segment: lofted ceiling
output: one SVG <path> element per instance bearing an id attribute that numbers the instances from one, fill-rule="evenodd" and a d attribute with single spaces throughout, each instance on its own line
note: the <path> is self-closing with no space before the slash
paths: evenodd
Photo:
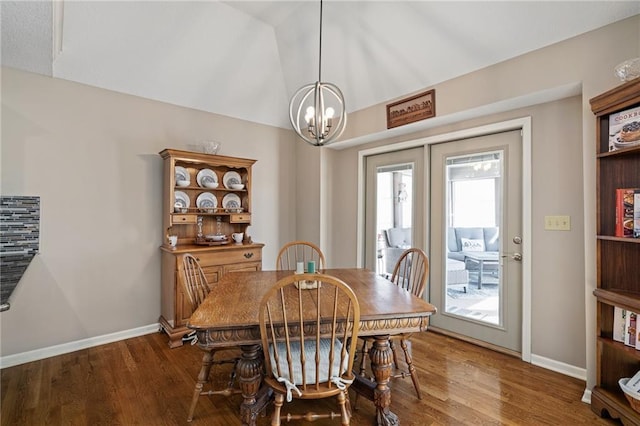
<path id="1" fill-rule="evenodd" d="M 63 1 L 3 1 L 1 5 L 2 65 L 164 102 L 288 129 L 288 99 L 300 86 L 318 80 L 319 1 L 314 1 Z M 324 0 L 322 80 L 336 84 L 344 93 L 348 112 L 391 101 L 445 81 L 640 13 L 640 1 L 586 1 L 340 1 Z"/>

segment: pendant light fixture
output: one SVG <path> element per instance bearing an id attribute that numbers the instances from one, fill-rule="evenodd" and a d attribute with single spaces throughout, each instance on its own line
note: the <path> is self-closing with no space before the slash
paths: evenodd
<path id="1" fill-rule="evenodd" d="M 321 75 L 322 53 L 322 8 L 324 3 L 320 0 L 319 60 L 318 69 L 318 81 L 301 87 L 294 95 L 291 100 L 289 109 L 290 121 L 296 133 L 309 144 L 317 146 L 323 146 L 337 139 L 344 131 L 346 124 L 346 114 L 344 96 L 338 87 L 332 83 L 322 82 Z"/>

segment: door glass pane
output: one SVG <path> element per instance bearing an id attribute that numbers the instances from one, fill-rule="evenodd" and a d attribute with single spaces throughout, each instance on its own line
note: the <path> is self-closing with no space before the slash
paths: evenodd
<path id="1" fill-rule="evenodd" d="M 390 275 L 402 251 L 411 246 L 413 205 L 413 164 L 400 164 L 377 168 L 377 194 L 376 229 L 377 253 L 376 273 L 383 275 Z"/>
<path id="2" fill-rule="evenodd" d="M 502 208 L 500 195 L 502 191 L 502 163 L 503 153 L 499 151 L 452 157 L 446 157 L 446 179 L 445 183 L 447 230 L 446 240 L 447 244 L 445 312 L 468 320 L 498 325 L 502 324 L 500 249 L 499 226 Z"/>

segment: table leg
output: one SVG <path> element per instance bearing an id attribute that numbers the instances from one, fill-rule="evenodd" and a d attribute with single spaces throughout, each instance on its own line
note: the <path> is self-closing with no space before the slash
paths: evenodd
<path id="1" fill-rule="evenodd" d="M 260 345 L 246 345 L 241 347 L 242 354 L 238 362 L 237 369 L 239 384 L 244 400 L 241 405 L 240 410 L 241 419 L 243 425 L 255 426 L 257 416 L 266 406 L 269 401 L 270 395 L 270 390 L 266 387 L 261 388 L 263 373 L 263 363 Z"/>
<path id="2" fill-rule="evenodd" d="M 479 264 L 479 268 L 478 285 L 478 289 L 481 289 L 482 287 L 483 266 L 484 261 L 481 258 L 478 262 Z"/>
<path id="3" fill-rule="evenodd" d="M 389 409 L 391 401 L 391 391 L 388 385 L 391 376 L 393 355 L 389 342 L 389 335 L 375 336 L 375 340 L 369 352 L 371 365 L 376 382 L 376 386 L 374 390 L 374 403 L 376 407 L 376 412 L 377 424 L 385 426 L 390 425 L 399 425 L 399 418 L 393 413 Z"/>

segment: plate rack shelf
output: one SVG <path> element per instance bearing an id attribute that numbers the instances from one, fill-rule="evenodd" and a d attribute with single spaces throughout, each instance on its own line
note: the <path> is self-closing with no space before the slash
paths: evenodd
<path id="1" fill-rule="evenodd" d="M 640 188 L 640 145 L 610 151 L 610 115 L 640 107 L 640 79 L 635 79 L 591 99 L 591 108 L 596 117 L 596 165 L 597 169 L 596 222 L 597 287 L 593 293 L 597 300 L 596 319 L 597 330 L 596 349 L 596 385 L 592 390 L 591 409 L 600 416 L 609 416 L 627 425 L 640 425 L 640 414 L 631 407 L 618 383 L 619 379 L 632 376 L 640 370 L 640 351 L 613 339 L 614 312 L 616 307 L 640 314 L 640 238 L 617 237 L 615 232 L 616 212 L 615 204 L 616 188 Z"/>

